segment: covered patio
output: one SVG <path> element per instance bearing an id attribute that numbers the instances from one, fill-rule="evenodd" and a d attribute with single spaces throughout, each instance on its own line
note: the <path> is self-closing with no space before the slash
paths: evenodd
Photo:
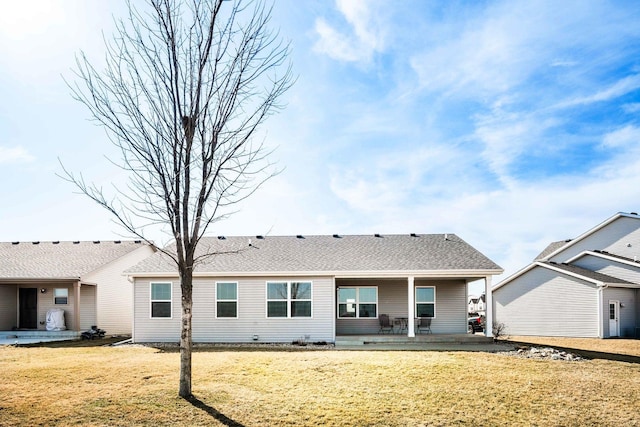
<path id="1" fill-rule="evenodd" d="M 404 277 L 336 277 L 336 323 L 335 327 L 336 343 L 343 340 L 352 340 L 356 337 L 363 342 L 376 342 L 380 341 L 395 342 L 402 340 L 406 342 L 421 342 L 455 336 L 464 342 L 469 335 L 473 341 L 477 336 L 468 333 L 467 303 L 468 283 L 480 280 L 484 281 L 488 307 L 486 315 L 487 324 L 492 325 L 491 294 L 491 280 L 493 272 L 450 272 L 449 274 L 429 275 L 423 274 Z M 430 319 L 430 330 L 419 330 L 420 317 Z M 391 328 L 381 328 L 381 318 L 385 315 L 390 318 Z M 492 331 L 489 327 L 485 332 L 485 337 L 491 337 Z"/>
<path id="2" fill-rule="evenodd" d="M 96 322 L 96 285 L 82 282 L 77 278 L 41 279 L 14 279 L 0 279 L 0 331 L 10 331 L 0 336 L 0 340 L 4 336 L 17 335 L 24 336 L 29 335 L 33 336 L 45 334 L 64 332 L 65 331 L 47 331 L 47 312 L 52 309 L 60 309 L 64 311 L 64 325 L 67 331 L 75 331 L 77 336 L 82 330 L 87 329 Z"/>

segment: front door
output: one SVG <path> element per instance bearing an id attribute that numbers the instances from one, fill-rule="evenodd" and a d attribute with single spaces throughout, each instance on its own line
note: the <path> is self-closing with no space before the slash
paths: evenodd
<path id="1" fill-rule="evenodd" d="M 19 288 L 19 327 L 23 329 L 37 329 L 37 288 Z"/>
<path id="2" fill-rule="evenodd" d="M 619 301 L 609 300 L 609 337 L 619 337 L 619 312 L 620 306 Z"/>

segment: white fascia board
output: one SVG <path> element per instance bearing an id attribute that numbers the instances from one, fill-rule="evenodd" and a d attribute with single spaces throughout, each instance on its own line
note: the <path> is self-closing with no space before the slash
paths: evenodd
<path id="1" fill-rule="evenodd" d="M 493 292 L 526 273 L 536 267 L 541 267 L 545 268 L 570 276 L 593 283 L 599 286 L 604 286 L 603 282 L 599 281 L 579 275 L 575 273 L 569 272 L 560 268 L 556 268 L 552 265 L 537 261 L 530 264 L 521 270 L 517 272 L 511 276 L 502 281 L 492 288 L 492 292 Z"/>
<path id="2" fill-rule="evenodd" d="M 320 276 L 329 276 L 339 278 L 368 278 L 375 277 L 392 278 L 412 276 L 418 278 L 483 278 L 489 276 L 502 274 L 503 270 L 425 270 L 379 271 L 270 271 L 248 272 L 193 272 L 193 278 L 214 277 L 271 277 L 278 276 L 297 277 Z M 145 273 L 141 272 L 133 273 L 129 273 L 127 276 L 133 279 L 137 277 L 147 277 L 151 278 L 164 277 L 179 277 L 176 271 L 171 272 L 161 272 Z"/>
<path id="3" fill-rule="evenodd" d="M 627 260 L 605 254 L 597 252 L 591 251 L 585 251 L 569 259 L 566 263 L 570 264 L 576 260 L 588 255 L 604 259 L 618 263 L 640 268 L 640 263 L 629 260 Z"/>
<path id="4" fill-rule="evenodd" d="M 554 256 L 570 247 L 596 232 L 621 217 L 626 217 L 636 219 L 640 219 L 639 215 L 618 212 L 618 213 L 591 229 L 549 254 L 542 260 L 550 260 Z"/>
<path id="5" fill-rule="evenodd" d="M 30 283 L 54 283 L 67 282 L 71 281 L 74 282 L 81 281 L 81 277 L 59 277 L 51 278 L 53 277 L 35 278 L 24 277 L 14 278 L 0 278 L 0 284 Z"/>
<path id="6" fill-rule="evenodd" d="M 502 287 L 535 267 L 537 265 L 534 263 L 528 265 L 522 269 L 513 274 L 491 288 L 492 292 Z"/>
<path id="7" fill-rule="evenodd" d="M 541 267 L 569 276 L 574 278 L 592 283 L 598 286 L 605 286 L 604 282 L 591 278 L 586 277 L 576 273 L 565 270 L 561 268 L 555 267 L 554 265 L 541 262 L 535 262 L 534 264 Z"/>
<path id="8" fill-rule="evenodd" d="M 606 287 L 617 288 L 625 288 L 636 289 L 640 289 L 640 284 L 626 283 L 605 283 Z"/>

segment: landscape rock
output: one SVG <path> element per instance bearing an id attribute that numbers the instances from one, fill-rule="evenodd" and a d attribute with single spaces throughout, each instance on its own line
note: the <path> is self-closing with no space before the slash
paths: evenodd
<path id="1" fill-rule="evenodd" d="M 505 355 L 529 359 L 546 360 L 569 361 L 569 362 L 580 361 L 584 361 L 585 359 L 575 354 L 548 347 L 541 348 L 535 347 L 521 347 L 516 350 L 499 353 Z"/>

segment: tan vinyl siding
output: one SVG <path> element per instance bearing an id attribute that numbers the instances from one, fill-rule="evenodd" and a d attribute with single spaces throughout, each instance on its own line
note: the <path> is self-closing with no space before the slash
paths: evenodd
<path id="1" fill-rule="evenodd" d="M 602 308 L 603 330 L 605 338 L 610 336 L 609 321 L 609 300 L 616 300 L 620 302 L 619 320 L 620 322 L 620 337 L 627 338 L 631 338 L 635 337 L 636 315 L 634 309 L 636 305 L 636 289 L 614 288 L 609 287 L 603 290 L 603 301 Z"/>
<path id="2" fill-rule="evenodd" d="M 436 315 L 431 324 L 431 329 L 434 334 L 463 334 L 467 332 L 467 305 L 466 282 L 447 281 L 437 282 L 416 280 L 416 286 L 430 286 L 435 285 L 436 289 Z"/>
<path id="3" fill-rule="evenodd" d="M 336 287 L 377 287 L 378 291 L 378 314 L 388 314 L 391 319 L 398 317 L 407 317 L 407 279 L 336 279 Z M 376 334 L 379 330 L 379 321 L 377 317 L 375 318 L 338 318 L 336 321 L 336 335 Z"/>
<path id="4" fill-rule="evenodd" d="M 65 284 L 56 285 L 50 285 L 38 286 L 39 289 L 44 288 L 47 290 L 44 294 L 38 291 L 38 299 L 37 303 L 38 307 L 38 329 L 42 330 L 46 329 L 46 314 L 49 309 L 55 308 L 64 310 L 65 327 L 69 330 L 74 330 L 75 318 L 74 312 L 75 302 L 74 284 L 64 285 Z M 68 289 L 68 293 L 67 304 L 54 304 L 54 288 L 64 288 Z M 21 286 L 28 288 L 37 286 Z"/>
<path id="5" fill-rule="evenodd" d="M 179 342 L 180 334 L 181 302 L 180 284 L 177 278 L 156 278 L 152 279 L 136 279 L 134 286 L 134 323 L 135 329 L 132 335 L 134 342 Z M 172 283 L 172 293 L 171 318 L 151 318 L 150 291 L 150 283 Z"/>
<path id="6" fill-rule="evenodd" d="M 17 325 L 18 319 L 17 309 L 18 305 L 17 292 L 17 286 L 13 285 L 0 285 L 0 330 L 10 330 Z"/>
<path id="7" fill-rule="evenodd" d="M 467 306 L 466 283 L 462 281 L 453 281 L 425 279 L 415 279 L 414 286 L 435 286 L 436 311 L 431 328 L 433 333 L 448 334 L 467 333 Z M 398 317 L 407 317 L 408 311 L 408 279 L 336 279 L 337 286 L 378 286 L 378 314 L 388 314 L 392 319 Z M 336 334 L 340 335 L 375 334 L 379 332 L 379 319 L 363 319 L 343 318 L 336 320 Z"/>
<path id="8" fill-rule="evenodd" d="M 194 279 L 193 292 L 193 342 L 252 342 L 254 334 L 258 336 L 258 342 L 289 342 L 308 336 L 310 341 L 333 341 L 333 281 L 331 277 L 284 278 L 267 277 L 263 278 L 227 278 Z M 135 283 L 135 328 L 134 341 L 139 342 L 178 342 L 180 333 L 180 286 L 178 280 L 174 279 L 137 279 Z M 312 318 L 266 318 L 266 281 L 312 281 Z M 150 282 L 168 282 L 173 282 L 172 319 L 150 319 L 149 290 Z M 217 282 L 238 282 L 238 318 L 215 318 L 215 283 Z"/>
<path id="9" fill-rule="evenodd" d="M 145 245 L 124 255 L 120 258 L 83 277 L 84 281 L 97 284 L 96 306 L 96 321 L 98 327 L 105 330 L 109 335 L 116 334 L 132 334 L 132 314 L 133 310 L 132 291 L 132 285 L 123 273 L 128 268 L 147 258 L 155 252 L 151 247 Z"/>
<path id="10" fill-rule="evenodd" d="M 508 286 L 501 287 L 493 292 L 494 308 L 494 320 L 506 324 L 506 333 L 512 335 L 587 337 L 598 337 L 598 293 L 595 285 L 540 267 L 536 267 L 513 280 Z"/>
<path id="11" fill-rule="evenodd" d="M 602 250 L 633 259 L 634 256 L 640 256 L 638 249 L 640 246 L 640 221 L 636 219 L 625 217 L 621 217 L 604 227 L 550 259 L 550 261 L 561 263 L 585 251 L 592 250 Z"/>
<path id="12" fill-rule="evenodd" d="M 96 318 L 96 286 L 84 285 L 80 289 L 80 327 L 82 331 L 90 329 L 92 325 L 97 325 Z M 106 331 L 110 334 L 112 332 Z M 67 325 L 68 329 L 69 325 Z"/>

